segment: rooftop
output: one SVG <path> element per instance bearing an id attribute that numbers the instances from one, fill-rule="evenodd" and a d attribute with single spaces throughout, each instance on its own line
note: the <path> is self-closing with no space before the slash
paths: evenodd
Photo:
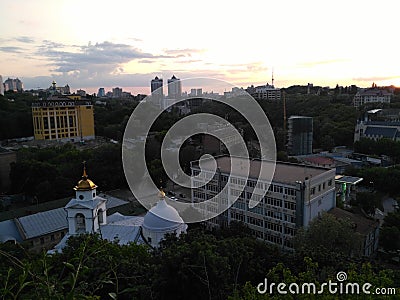
<path id="1" fill-rule="evenodd" d="M 354 224 L 355 224 L 355 231 L 363 235 L 367 234 L 373 230 L 378 226 L 377 222 L 371 219 L 369 219 L 361 215 L 357 214 L 356 214 L 336 207 L 331 209 L 328 213 L 329 213 L 340 219 L 347 219 Z"/>
<path id="2" fill-rule="evenodd" d="M 303 160 L 309 162 L 313 164 L 320 165 L 332 165 L 334 164 L 334 160 L 333 159 L 329 157 L 318 156 L 315 156 L 311 157 L 304 157 Z"/>
<path id="3" fill-rule="evenodd" d="M 336 176 L 335 177 L 335 181 L 339 183 L 354 184 L 354 185 L 362 181 L 363 179 L 364 178 L 350 176 L 338 175 Z"/>
<path id="4" fill-rule="evenodd" d="M 306 178 L 316 177 L 327 172 L 334 172 L 333 169 L 320 167 L 316 167 L 302 164 L 297 164 L 282 162 L 276 162 L 274 175 L 273 177 L 273 181 L 277 182 L 293 184 L 297 181 L 302 181 Z M 223 173 L 230 173 L 231 165 L 231 159 L 238 172 L 234 175 L 247 177 L 247 173 L 243 168 L 239 167 L 248 159 L 244 158 L 223 156 L 216 158 L 217 166 Z M 266 160 L 251 160 L 250 163 L 249 178 L 258 178 L 261 165 L 261 163 L 269 175 L 273 171 L 274 163 Z M 202 168 L 212 170 L 212 160 L 202 161 Z M 268 178 L 264 179 L 268 181 Z"/>
<path id="5" fill-rule="evenodd" d="M 58 231 L 67 228 L 68 224 L 66 219 L 67 215 L 64 208 L 55 209 L 23 217 L 17 219 L 16 222 L 22 234 L 24 239 L 28 239 Z"/>
<path id="6" fill-rule="evenodd" d="M 395 137 L 397 132 L 397 128 L 389 127 L 390 128 L 385 127 L 381 127 L 367 126 L 367 127 L 364 134 L 367 136 L 381 136 L 389 138 L 393 138 Z"/>

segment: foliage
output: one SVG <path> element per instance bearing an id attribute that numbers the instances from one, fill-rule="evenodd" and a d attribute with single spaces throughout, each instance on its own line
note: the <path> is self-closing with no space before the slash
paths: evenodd
<path id="1" fill-rule="evenodd" d="M 117 141 L 122 141 L 123 134 L 127 123 L 132 112 L 137 105 L 137 101 L 125 101 L 112 99 L 108 99 L 105 107 L 94 105 L 94 115 L 95 127 L 96 135 L 100 136 L 104 136 L 113 139 Z"/>
<path id="2" fill-rule="evenodd" d="M 395 141 L 388 139 L 383 138 L 376 141 L 371 139 L 361 138 L 360 140 L 354 143 L 354 151 L 365 154 L 376 155 L 380 156 L 381 155 L 386 155 L 392 158 L 395 163 L 400 163 L 400 141 Z"/>
<path id="3" fill-rule="evenodd" d="M 368 282 L 379 287 L 398 287 L 398 273 L 372 265 L 355 262 L 327 270 L 324 265 L 300 254 L 282 253 L 278 249 L 250 236 L 248 230 L 240 224 L 233 224 L 233 226 L 213 233 L 207 232 L 200 228 L 193 228 L 179 237 L 169 234 L 158 249 L 153 250 L 143 245 L 120 245 L 102 240 L 98 235 L 82 235 L 69 238 L 68 242 L 62 253 L 37 255 L 25 251 L 20 245 L 0 244 L 0 297 L 11 299 L 159 299 L 280 299 L 279 295 L 259 295 L 255 286 L 266 278 L 272 282 L 312 282 L 318 285 L 329 279 L 335 280 L 336 273 L 340 270 L 348 271 L 349 281 L 360 282 Z M 296 297 L 296 299 L 309 299 L 306 297 Z"/>
<path id="4" fill-rule="evenodd" d="M 353 225 L 347 220 L 343 219 L 339 219 L 328 213 L 323 213 L 320 217 L 315 219 L 310 222 L 307 228 L 301 228 L 296 235 L 295 240 L 295 249 L 300 253 L 310 257 L 317 262 L 325 266 L 335 266 L 340 262 L 344 263 L 347 257 L 357 256 L 361 255 L 354 249 L 358 249 L 361 238 L 354 230 Z"/>
<path id="5" fill-rule="evenodd" d="M 400 250 L 400 210 L 395 211 L 390 213 L 384 218 L 384 222 L 381 228 L 380 233 L 380 244 L 385 250 L 390 251 L 396 251 Z"/>
<path id="6" fill-rule="evenodd" d="M 0 140 L 16 138 L 22 137 L 33 136 L 33 128 L 31 106 L 32 102 L 37 98 L 28 93 L 22 93 L 6 92 L 4 96 L 0 95 Z"/>
<path id="7" fill-rule="evenodd" d="M 383 167 L 375 167 L 359 169 L 357 170 L 353 169 L 349 175 L 361 177 L 364 179 L 361 184 L 387 194 L 394 196 L 399 195 L 398 183 L 400 179 L 400 169 L 399 165 L 394 167 L 387 168 Z"/>
<path id="8" fill-rule="evenodd" d="M 367 214 L 374 214 L 376 208 L 382 209 L 381 199 L 380 194 L 368 192 L 357 192 L 356 199 L 356 201 L 352 201 L 351 205 L 357 205 L 361 207 Z"/>
<path id="9" fill-rule="evenodd" d="M 66 144 L 62 146 L 39 149 L 32 148 L 26 149 L 22 149 L 17 152 L 17 162 L 12 164 L 10 175 L 12 193 L 24 193 L 32 197 L 37 196 L 38 200 L 42 202 L 70 196 L 72 188 L 82 175 L 82 161 L 87 161 L 88 173 L 89 177 L 103 190 L 108 190 L 125 187 L 126 183 L 121 164 L 116 162 L 121 161 L 121 149 L 119 145 L 107 144 L 96 148 L 80 150 L 71 144 Z"/>

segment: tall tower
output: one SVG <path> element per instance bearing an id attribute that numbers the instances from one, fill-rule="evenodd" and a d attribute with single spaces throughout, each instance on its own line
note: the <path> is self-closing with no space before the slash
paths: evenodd
<path id="1" fill-rule="evenodd" d="M 162 95 L 163 93 L 163 88 L 162 90 L 163 84 L 163 79 L 159 78 L 156 76 L 155 78 L 151 80 L 151 93 L 152 93 L 156 91 L 158 92 L 156 93 Z"/>
<path id="2" fill-rule="evenodd" d="M 182 88 L 180 79 L 176 77 L 174 75 L 170 78 L 172 79 L 168 79 L 168 98 L 174 99 L 178 99 L 181 97 L 182 93 Z"/>
<path id="3" fill-rule="evenodd" d="M 69 232 L 69 235 L 74 235 L 84 233 L 94 233 L 99 231 L 100 225 L 106 224 L 106 200 L 98 196 L 96 190 L 97 186 L 88 178 L 85 165 L 84 166 L 82 178 L 74 188 L 76 192 L 75 198 L 71 199 L 65 207 L 67 214 Z"/>
<path id="4" fill-rule="evenodd" d="M 312 154 L 313 132 L 313 118 L 304 116 L 291 116 L 288 120 L 288 140 L 287 149 L 289 155 L 305 155 Z"/>

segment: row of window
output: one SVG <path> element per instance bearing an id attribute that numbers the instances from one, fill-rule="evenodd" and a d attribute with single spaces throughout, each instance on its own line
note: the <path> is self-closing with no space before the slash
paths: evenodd
<path id="1" fill-rule="evenodd" d="M 331 179 L 326 182 L 322 182 L 324 183 L 317 185 L 319 186 L 315 186 L 311 188 L 310 193 L 312 195 L 316 194 L 317 191 L 318 193 L 325 190 L 327 186 L 328 187 L 331 187 L 333 182 L 333 180 Z"/>

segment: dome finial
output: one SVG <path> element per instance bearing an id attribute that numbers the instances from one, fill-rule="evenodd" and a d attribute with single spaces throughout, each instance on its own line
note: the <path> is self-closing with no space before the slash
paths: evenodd
<path id="1" fill-rule="evenodd" d="M 159 198 L 162 199 L 166 198 L 165 197 L 165 193 L 161 187 L 160 189 L 159 194 Z"/>
<path id="2" fill-rule="evenodd" d="M 83 166 L 83 173 L 82 177 L 83 179 L 87 179 L 88 175 L 87 177 L 86 168 L 86 161 L 84 161 L 82 162 Z"/>

